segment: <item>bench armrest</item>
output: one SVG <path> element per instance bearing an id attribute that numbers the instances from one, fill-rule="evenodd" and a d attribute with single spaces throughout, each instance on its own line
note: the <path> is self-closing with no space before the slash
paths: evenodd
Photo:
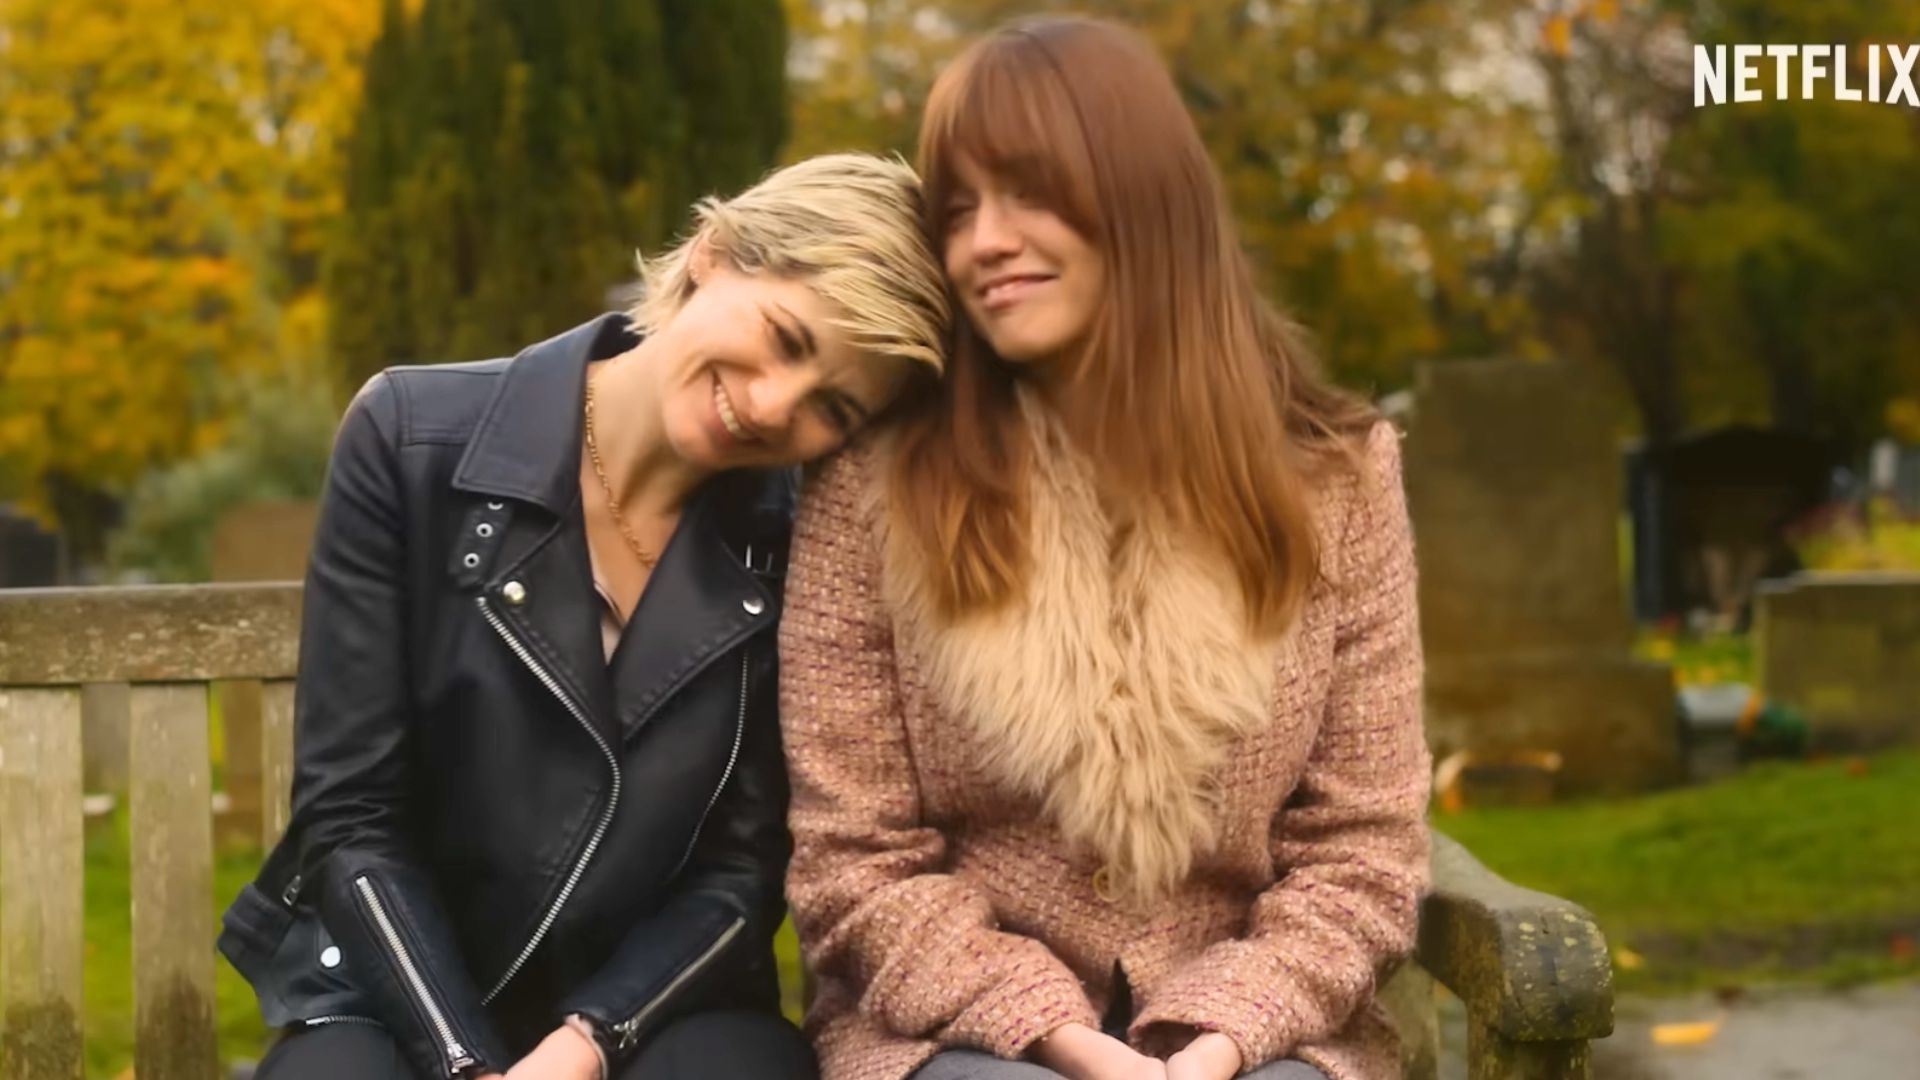
<path id="1" fill-rule="evenodd" d="M 1514 885 L 1488 870 L 1458 843 L 1436 832 L 1432 838 L 1433 891 L 1423 904 L 1417 955 L 1419 964 L 1463 1002 L 1468 1013 L 1472 1077 L 1566 1077 L 1586 1075 L 1586 1041 L 1610 1035 L 1613 1025 L 1612 970 L 1607 942 L 1589 912 L 1568 901 Z"/>

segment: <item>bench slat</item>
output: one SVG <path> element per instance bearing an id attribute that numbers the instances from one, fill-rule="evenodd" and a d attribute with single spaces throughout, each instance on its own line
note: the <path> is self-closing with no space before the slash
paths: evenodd
<path id="1" fill-rule="evenodd" d="M 213 997 L 215 968 L 212 942 L 212 852 L 207 687 L 202 683 L 135 685 L 131 692 L 131 798 L 130 803 L 133 973 L 135 993 L 135 1058 L 141 1080 L 204 1080 L 217 1074 Z"/>
<path id="2" fill-rule="evenodd" d="M 263 800 L 261 820 L 263 850 L 270 850 L 285 830 L 289 817 L 289 795 L 293 773 L 294 683 L 290 680 L 274 680 L 262 684 L 260 747 L 262 755 L 262 774 Z"/>
<path id="3" fill-rule="evenodd" d="M 80 1080 L 84 1057 L 81 1021 L 83 942 L 83 874 L 81 692 L 77 689 L 0 689 L 0 970 L 0 1076 L 16 1080 Z"/>
<path id="4" fill-rule="evenodd" d="M 225 811 L 216 818 L 216 840 L 223 844 L 229 841 L 252 843 L 261 835 L 263 806 L 262 773 L 264 758 L 262 742 L 262 683 L 252 680 L 224 680 L 211 683 L 213 698 L 219 713 L 224 744 L 224 752 L 221 786 L 229 800 Z"/>

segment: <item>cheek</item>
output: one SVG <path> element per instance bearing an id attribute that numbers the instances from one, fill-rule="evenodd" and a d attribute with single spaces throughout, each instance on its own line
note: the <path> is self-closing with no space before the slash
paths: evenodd
<path id="1" fill-rule="evenodd" d="M 1096 259 L 1089 257 L 1079 278 L 1079 285 L 1075 292 L 1074 317 L 1083 322 L 1091 322 L 1099 309 L 1106 290 L 1106 278 L 1103 265 Z"/>
<path id="2" fill-rule="evenodd" d="M 946 243 L 942 255 L 944 269 L 948 278 L 957 285 L 961 283 L 967 274 L 971 263 L 970 255 L 962 233 L 956 232 L 953 238 Z"/>

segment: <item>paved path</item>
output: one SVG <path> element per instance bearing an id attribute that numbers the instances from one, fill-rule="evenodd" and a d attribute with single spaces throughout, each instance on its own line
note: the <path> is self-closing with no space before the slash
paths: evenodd
<path id="1" fill-rule="evenodd" d="M 1838 991 L 1772 988 L 1752 990 L 1724 1005 L 1708 993 L 1676 998 L 1624 998 L 1616 1005 L 1616 1034 L 1595 1046 L 1594 1080 L 1920 1080 L 1920 982 L 1903 982 Z M 1722 1021 L 1713 1038 L 1698 1046 L 1664 1047 L 1652 1043 L 1653 1025 L 1717 1019 Z M 1458 1016 L 1449 1018 L 1441 1080 L 1463 1080 L 1466 1074 L 1460 1051 L 1463 1037 Z"/>

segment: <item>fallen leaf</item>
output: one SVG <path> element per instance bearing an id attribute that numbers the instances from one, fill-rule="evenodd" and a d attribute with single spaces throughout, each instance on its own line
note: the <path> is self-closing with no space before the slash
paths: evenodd
<path id="1" fill-rule="evenodd" d="M 1617 946 L 1613 951 L 1613 959 L 1616 966 L 1620 969 L 1626 971 L 1634 971 L 1642 969 L 1645 965 L 1645 958 L 1633 950 L 1624 946 Z"/>
<path id="2" fill-rule="evenodd" d="M 1660 1024 L 1654 1025 L 1651 1031 L 1651 1038 L 1655 1045 L 1665 1047 L 1681 1047 L 1702 1045 L 1713 1039 L 1721 1026 L 1722 1017 L 1706 1021 Z"/>
<path id="3" fill-rule="evenodd" d="M 1857 778 L 1865 776 L 1868 771 L 1868 765 L 1865 759 L 1856 757 L 1847 759 L 1845 766 L 1846 775 Z"/>
<path id="4" fill-rule="evenodd" d="M 1911 960 L 1915 955 L 1915 941 L 1911 936 L 1904 934 L 1895 934 L 1889 941 L 1889 954 L 1894 958 L 1900 960 Z"/>

